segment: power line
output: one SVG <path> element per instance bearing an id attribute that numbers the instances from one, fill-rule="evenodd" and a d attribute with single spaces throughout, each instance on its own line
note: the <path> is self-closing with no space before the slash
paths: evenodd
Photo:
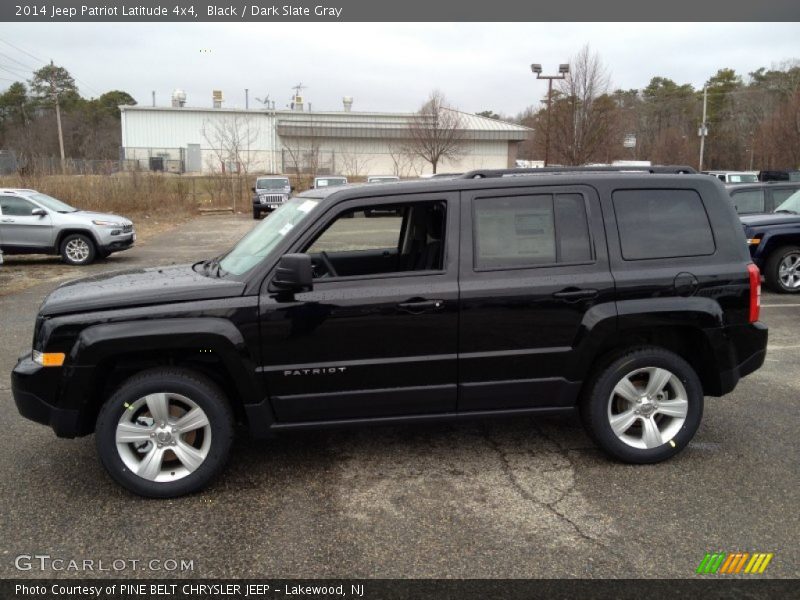
<path id="1" fill-rule="evenodd" d="M 4 39 L 0 39 L 0 42 L 2 42 L 24 54 L 25 54 L 41 63 L 46 64 L 46 61 L 19 47 Z"/>
<path id="2" fill-rule="evenodd" d="M 6 40 L 0 38 L 0 42 L 2 42 L 22 53 L 47 66 L 48 62 L 26 50 Z M 69 74 L 84 87 L 98 96 L 103 94 L 82 79 L 73 71 Z M 20 63 L 11 57 L 14 62 Z"/>
<path id="3" fill-rule="evenodd" d="M 0 69 L 1 69 L 10 73 L 16 76 L 24 78 L 28 77 L 28 75 L 26 74 L 20 73 L 20 72 L 6 66 L 0 65 Z"/>
<path id="4" fill-rule="evenodd" d="M 30 69 L 31 71 L 35 70 L 35 68 L 30 66 L 30 65 L 23 63 L 17 60 L 11 56 L 7 54 L 0 52 L 0 56 L 4 57 L 9 60 L 23 67 L 23 68 Z"/>

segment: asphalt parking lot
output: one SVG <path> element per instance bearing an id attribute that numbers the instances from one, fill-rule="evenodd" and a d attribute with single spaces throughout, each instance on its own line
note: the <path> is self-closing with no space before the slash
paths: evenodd
<path id="1" fill-rule="evenodd" d="M 774 552 L 767 576 L 800 577 L 798 538 L 800 527 L 797 427 L 800 390 L 800 298 L 764 294 L 762 318 L 770 327 L 770 348 L 764 368 L 745 379 L 729 397 L 707 400 L 703 423 L 694 441 L 680 456 L 663 464 L 638 467 L 611 462 L 593 446 L 574 418 L 528 419 L 298 433 L 266 441 L 238 440 L 225 474 L 203 493 L 169 501 L 144 500 L 126 493 L 106 476 L 96 458 L 93 438 L 58 440 L 50 429 L 19 417 L 11 397 L 9 375 L 17 356 L 28 350 L 38 304 L 57 283 L 50 280 L 21 292 L 0 296 L 0 499 L 0 577 L 47 577 L 54 571 L 17 571 L 15 556 L 41 554 L 68 560 L 193 560 L 192 572 L 125 570 L 94 575 L 140 576 L 255 577 L 691 577 L 706 551 Z M 254 224 L 242 216 L 201 217 L 104 262 L 73 272 L 77 276 L 124 268 L 187 262 L 220 253 Z M 58 575 L 78 577 L 93 573 L 66 571 Z"/>

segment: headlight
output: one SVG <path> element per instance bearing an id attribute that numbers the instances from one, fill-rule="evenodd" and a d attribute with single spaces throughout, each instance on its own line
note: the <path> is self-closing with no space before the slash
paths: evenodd
<path id="1" fill-rule="evenodd" d="M 92 222 L 96 225 L 100 226 L 113 227 L 123 227 L 124 225 L 123 223 L 111 221 L 99 220 L 93 220 Z"/>

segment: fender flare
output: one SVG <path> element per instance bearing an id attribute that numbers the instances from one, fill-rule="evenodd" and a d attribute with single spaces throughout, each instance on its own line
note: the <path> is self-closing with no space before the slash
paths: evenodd
<path id="1" fill-rule="evenodd" d="M 229 375 L 243 404 L 261 403 L 267 395 L 255 371 L 256 364 L 251 356 L 242 334 L 230 321 L 221 318 L 207 317 L 189 317 L 146 321 L 129 321 L 99 324 L 88 327 L 81 332 L 70 350 L 69 361 L 77 376 L 80 371 L 84 376 L 71 377 L 75 380 L 75 392 L 85 388 L 84 384 L 90 385 L 96 374 L 95 370 L 102 361 L 129 353 L 186 348 L 208 349 L 218 356 Z"/>

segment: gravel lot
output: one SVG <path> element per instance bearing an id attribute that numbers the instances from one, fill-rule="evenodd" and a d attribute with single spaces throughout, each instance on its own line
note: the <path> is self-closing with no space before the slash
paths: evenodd
<path id="1" fill-rule="evenodd" d="M 126 493 L 106 476 L 96 458 L 93 438 L 60 440 L 47 428 L 20 418 L 11 398 L 9 376 L 17 356 L 28 350 L 37 306 L 56 283 L 49 276 L 29 289 L 0 296 L 0 428 L 0 577 L 53 576 L 53 571 L 16 571 L 13 558 L 21 554 L 45 554 L 69 560 L 193 559 L 193 577 L 346 577 L 690 577 L 706 551 L 756 551 L 776 553 L 767 573 L 771 577 L 800 577 L 798 538 L 800 528 L 797 427 L 800 392 L 800 298 L 765 294 L 762 318 L 770 327 L 770 351 L 764 368 L 742 381 L 733 395 L 707 401 L 703 424 L 694 441 L 679 457 L 659 465 L 638 467 L 613 463 L 592 446 L 575 419 L 526 419 L 290 434 L 271 441 L 238 440 L 225 475 L 201 495 L 166 501 L 145 500 Z M 69 275 L 78 276 L 122 268 L 187 262 L 219 253 L 254 225 L 240 215 L 197 218 L 142 245 Z M 120 571 L 117 576 L 166 576 L 179 572 Z"/>

